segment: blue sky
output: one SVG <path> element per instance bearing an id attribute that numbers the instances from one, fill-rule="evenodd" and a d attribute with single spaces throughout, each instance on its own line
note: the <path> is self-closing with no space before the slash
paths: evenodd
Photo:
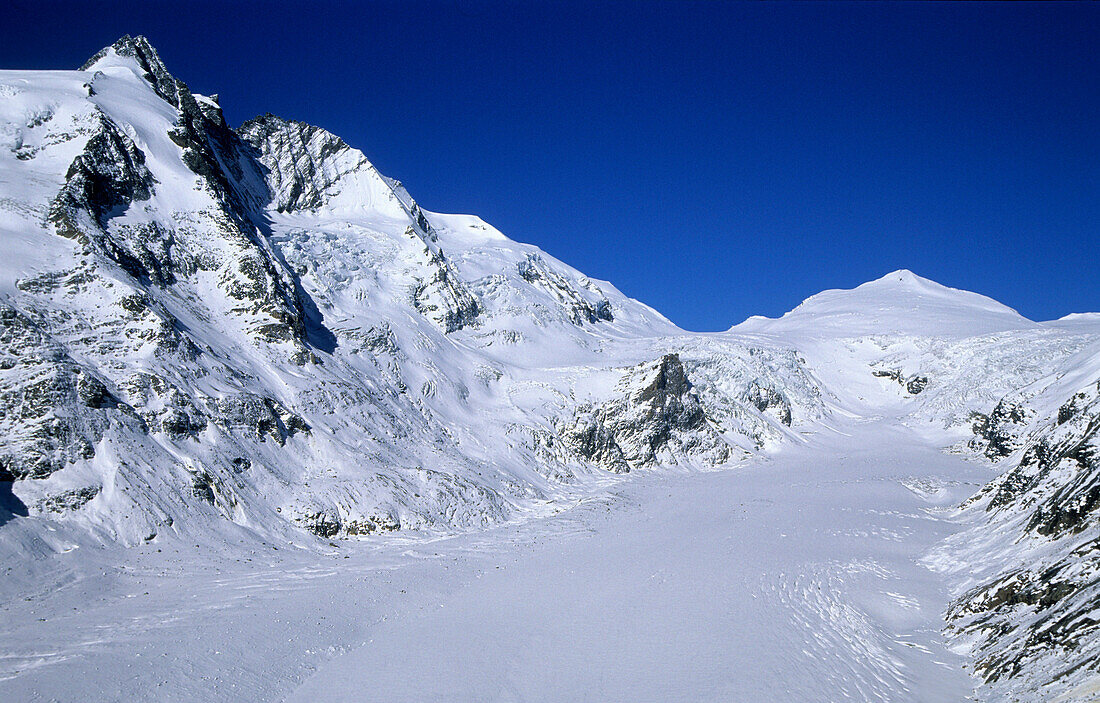
<path id="1" fill-rule="evenodd" d="M 559 2 L 499 3 L 475 0 L 338 3 L 65 3 L 16 0 L 0 11 L 0 68 L 73 68 L 123 33 L 146 34 L 172 70 L 197 92 L 218 93 L 231 124 L 266 111 L 324 126 L 362 150 L 385 174 L 401 179 L 425 208 L 479 214 L 514 239 L 529 242 L 659 309 L 687 330 L 722 330 L 752 314 L 779 315 L 821 289 L 853 286 L 899 268 L 996 298 L 1037 320 L 1100 307 L 1100 8 L 1090 4 L 902 4 Z"/>

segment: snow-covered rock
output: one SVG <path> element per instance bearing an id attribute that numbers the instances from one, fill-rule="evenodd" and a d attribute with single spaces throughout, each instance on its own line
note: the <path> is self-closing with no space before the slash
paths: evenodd
<path id="1" fill-rule="evenodd" d="M 1100 451 L 1100 358 L 1094 349 L 1073 359 L 1057 372 L 1004 399 L 978 428 L 978 447 L 1009 468 L 970 501 L 970 511 L 978 514 L 975 526 L 957 537 L 953 548 L 972 568 L 949 612 L 952 630 L 976 661 L 975 670 L 988 687 L 987 699 L 1000 701 L 1089 700 L 1100 674 Z"/>

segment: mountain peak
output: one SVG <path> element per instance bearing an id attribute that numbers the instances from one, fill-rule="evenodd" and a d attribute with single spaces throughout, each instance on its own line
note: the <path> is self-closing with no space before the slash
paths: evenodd
<path id="1" fill-rule="evenodd" d="M 145 36 L 139 35 L 132 37 L 128 34 L 121 37 L 109 46 L 103 48 L 85 62 L 79 70 L 84 71 L 91 70 L 100 60 L 113 53 L 119 56 L 136 58 L 139 62 L 147 66 L 164 65 L 160 58 L 159 54 Z"/>
<path id="2" fill-rule="evenodd" d="M 142 76 L 152 85 L 158 94 L 173 104 L 177 104 L 177 81 L 168 71 L 159 54 L 146 37 L 139 35 L 133 37 L 124 35 L 112 44 L 100 50 L 81 66 L 80 71 L 100 70 L 105 67 L 122 63 L 127 63 L 137 68 Z"/>
<path id="3" fill-rule="evenodd" d="M 928 293 L 938 292 L 943 293 L 950 292 L 968 294 L 970 292 L 951 288 L 928 278 L 923 277 L 907 269 L 898 269 L 875 279 L 866 282 L 857 287 L 856 290 L 867 288 L 878 289 L 898 289 L 917 290 Z"/>
<path id="4" fill-rule="evenodd" d="M 1030 326 L 1034 324 L 1009 307 L 983 295 L 946 286 L 918 275 L 907 269 L 900 269 L 850 289 L 830 289 L 812 296 L 778 319 L 753 317 L 732 329 L 744 332 L 804 332 L 819 336 L 861 336 L 869 334 L 886 333 L 956 337 L 978 335 Z"/>
<path id="5" fill-rule="evenodd" d="M 935 283 L 935 282 L 917 275 L 908 269 L 900 269 L 889 273 L 868 283 L 899 283 L 905 285 L 912 285 L 918 283 Z"/>

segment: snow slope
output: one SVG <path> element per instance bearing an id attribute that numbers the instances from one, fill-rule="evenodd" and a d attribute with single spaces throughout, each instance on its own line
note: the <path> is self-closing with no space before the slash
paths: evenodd
<path id="1" fill-rule="evenodd" d="M 0 686 L 16 699 L 65 699 L 87 684 L 92 699 L 240 699 L 378 698 L 756 700 L 767 694 L 786 700 L 1013 700 L 1086 699 L 1095 684 L 1096 429 L 1100 317 L 1088 313 L 1035 323 L 993 300 L 899 271 L 856 288 L 819 293 L 779 319 L 752 318 L 718 335 L 685 333 L 652 309 L 472 216 L 430 213 L 358 151 L 324 129 L 267 114 L 230 129 L 214 98 L 190 93 L 143 38 L 124 37 L 76 71 L 0 71 L 0 484 Z"/>

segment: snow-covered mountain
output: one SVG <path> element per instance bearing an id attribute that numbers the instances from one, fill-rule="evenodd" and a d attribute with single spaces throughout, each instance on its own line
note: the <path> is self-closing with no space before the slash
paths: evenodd
<path id="1" fill-rule="evenodd" d="M 230 130 L 213 98 L 193 94 L 167 70 L 145 38 L 124 38 L 73 72 L 6 72 L 0 75 L 3 97 L 3 289 L 6 365 L 3 470 L 28 513 L 61 526 L 47 550 L 83 535 L 134 545 L 164 532 L 204 532 L 227 521 L 257 534 L 291 536 L 302 528 L 325 537 L 396 529 L 461 528 L 507 519 L 519 510 L 576 490 L 585 477 L 661 463 L 713 465 L 783 439 L 791 422 L 810 420 L 822 412 L 818 388 L 790 350 L 687 336 L 656 312 L 529 246 L 512 242 L 478 218 L 424 212 L 401 184 L 380 174 L 362 154 L 323 129 L 266 115 Z M 43 539 L 37 520 L 28 520 L 24 539 Z"/>
<path id="2" fill-rule="evenodd" d="M 81 547 L 123 548 L 175 539 L 217 545 L 266 542 L 322 549 L 330 540 L 398 530 L 426 534 L 472 529 L 557 509 L 620 474 L 643 469 L 710 469 L 783 453 L 835 428 L 839 419 L 882 420 L 911 428 L 929 443 L 1009 467 L 980 492 L 960 515 L 971 525 L 932 555 L 956 589 L 950 629 L 973 656 L 988 700 L 1042 700 L 1096 682 L 1100 478 L 1095 436 L 1100 417 L 1100 318 L 1088 314 L 1037 324 L 995 301 L 899 271 L 851 290 L 820 292 L 778 320 L 754 317 L 720 334 L 686 333 L 645 305 L 473 217 L 426 212 L 400 183 L 379 173 L 362 153 L 321 128 L 265 114 L 231 129 L 213 96 L 196 95 L 170 73 L 145 38 L 124 37 L 75 71 L 0 71 L 0 432 L 0 564 L 8 569 L 6 593 L 16 593 L 38 577 L 27 564 Z"/>

